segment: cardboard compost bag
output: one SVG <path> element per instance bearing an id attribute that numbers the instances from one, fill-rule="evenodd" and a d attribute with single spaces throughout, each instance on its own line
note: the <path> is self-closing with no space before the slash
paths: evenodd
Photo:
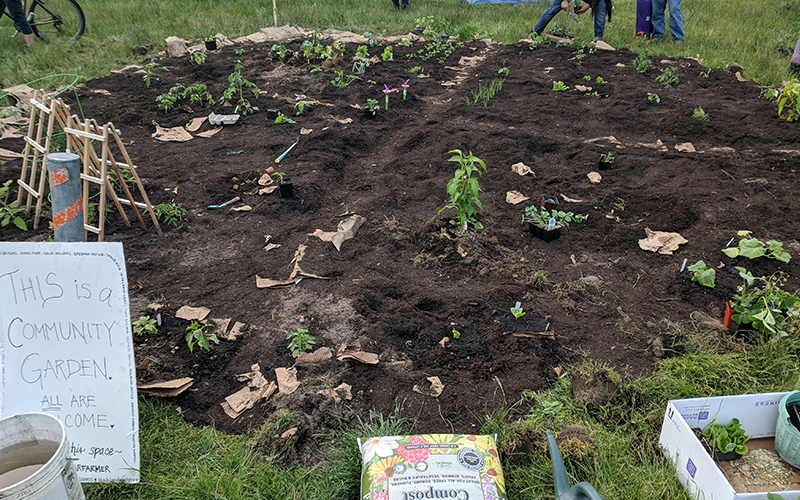
<path id="1" fill-rule="evenodd" d="M 412 500 L 425 499 L 488 500 L 507 500 L 502 470 L 494 436 L 484 436 L 453 434 L 430 434 L 415 436 L 394 436 L 366 438 L 359 438 L 358 442 L 363 460 L 361 484 L 361 500 Z"/>

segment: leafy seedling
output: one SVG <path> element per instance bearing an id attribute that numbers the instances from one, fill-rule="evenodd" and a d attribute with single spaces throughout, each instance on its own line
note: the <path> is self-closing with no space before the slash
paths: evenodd
<path id="1" fill-rule="evenodd" d="M 25 222 L 19 215 L 25 211 L 24 207 L 18 206 L 18 201 L 14 200 L 9 203 L 8 200 L 10 190 L 10 186 L 13 182 L 13 179 L 8 179 L 0 188 L 0 227 L 5 227 L 12 223 L 21 230 L 27 231 L 27 226 Z"/>
<path id="2" fill-rule="evenodd" d="M 309 334 L 308 333 L 308 329 L 303 329 L 298 327 L 296 331 L 290 332 L 285 339 L 290 340 L 288 347 L 292 355 L 295 359 L 303 352 L 310 350 L 315 344 L 315 337 Z"/>
<path id="3" fill-rule="evenodd" d="M 162 203 L 154 206 L 154 211 L 157 219 L 168 225 L 177 226 L 178 221 L 182 221 L 182 215 L 188 212 L 180 204 L 172 202 L 170 203 Z"/>
<path id="4" fill-rule="evenodd" d="M 701 285 L 711 288 L 715 288 L 715 279 L 716 273 L 713 268 L 710 269 L 706 267 L 705 263 L 701 260 L 688 267 L 688 271 L 692 272 L 692 281 L 697 282 Z"/>
<path id="5" fill-rule="evenodd" d="M 784 250 L 782 242 L 774 240 L 770 240 L 765 243 L 755 238 L 750 237 L 741 239 L 736 247 L 722 249 L 722 252 L 729 257 L 734 258 L 741 256 L 751 259 L 755 259 L 763 256 L 786 263 L 790 261 L 791 257 L 790 253 Z"/>
<path id="6" fill-rule="evenodd" d="M 708 120 L 709 118 L 708 114 L 701 108 L 703 107 L 697 106 L 693 111 L 693 115 L 692 113 L 693 118 L 699 119 L 702 120 Z"/>
<path id="7" fill-rule="evenodd" d="M 158 333 L 157 324 L 157 320 L 148 316 L 142 316 L 137 320 L 132 323 L 133 331 L 136 335 L 154 334 Z"/>
<path id="8" fill-rule="evenodd" d="M 751 437 L 746 436 L 737 418 L 733 418 L 731 424 L 727 425 L 716 424 L 712 424 L 705 429 L 702 434 L 714 451 L 722 453 L 733 452 L 743 455 L 748 452 L 748 448 L 744 443 L 748 441 Z"/>
<path id="9" fill-rule="evenodd" d="M 287 123 L 293 124 L 297 122 L 296 121 L 285 115 L 283 113 L 279 112 L 277 117 L 276 118 L 274 123 L 278 124 Z"/>
<path id="10" fill-rule="evenodd" d="M 515 318 L 516 319 L 518 319 L 526 314 L 526 312 L 524 312 L 522 307 L 512 307 L 511 306 L 510 311 Z"/>
<path id="11" fill-rule="evenodd" d="M 191 353 L 195 345 L 197 345 L 207 351 L 213 350 L 209 341 L 212 341 L 218 344 L 219 341 L 215 334 L 209 334 L 205 333 L 204 329 L 215 326 L 212 324 L 203 324 L 193 319 L 191 323 L 187 328 L 186 341 Z"/>
<path id="12" fill-rule="evenodd" d="M 472 174 L 482 175 L 481 169 L 485 172 L 487 168 L 484 161 L 470 153 L 466 155 L 458 149 L 447 152 L 452 155 L 448 161 L 459 162 L 460 166 L 456 170 L 453 178 L 448 181 L 446 188 L 450 200 L 438 213 L 451 208 L 455 209 L 460 231 L 466 233 L 469 221 L 477 229 L 482 229 L 482 225 L 472 219 L 476 212 L 483 208 L 478 196 L 480 189 L 478 181 Z"/>
<path id="13" fill-rule="evenodd" d="M 451 332 L 453 336 L 453 338 L 457 340 L 458 339 L 460 338 L 461 334 L 459 331 L 454 328 L 453 328 Z"/>
<path id="14" fill-rule="evenodd" d="M 663 68 L 661 75 L 655 78 L 655 80 L 665 86 L 674 86 L 678 85 L 679 81 L 675 68 L 671 67 Z"/>
<path id="15" fill-rule="evenodd" d="M 565 85 L 563 81 L 554 81 L 553 84 L 553 90 L 557 92 L 560 91 L 565 91 L 569 89 L 569 86 Z"/>
<path id="16" fill-rule="evenodd" d="M 647 96 L 647 98 L 649 101 L 657 103 L 657 104 L 661 102 L 660 97 L 659 98 L 658 94 L 652 93 L 648 93 Z"/>

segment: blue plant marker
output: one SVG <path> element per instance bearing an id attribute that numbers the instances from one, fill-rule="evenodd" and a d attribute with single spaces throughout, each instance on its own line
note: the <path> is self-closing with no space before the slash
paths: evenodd
<path id="1" fill-rule="evenodd" d="M 550 231 L 554 229 L 555 229 L 556 223 L 555 218 L 551 218 L 548 224 L 547 230 Z"/>

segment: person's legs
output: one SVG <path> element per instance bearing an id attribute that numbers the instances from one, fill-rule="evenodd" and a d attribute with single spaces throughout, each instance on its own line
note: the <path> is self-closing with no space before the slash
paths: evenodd
<path id="1" fill-rule="evenodd" d="M 666 9 L 666 0 L 652 0 L 651 4 L 652 8 L 651 20 L 653 25 L 653 33 L 652 40 L 656 42 L 660 40 L 664 35 L 666 27 L 665 11 Z"/>
<path id="2" fill-rule="evenodd" d="M 22 32 L 28 46 L 32 46 L 34 42 L 33 33 L 23 11 L 21 2 L 18 0 L 2 0 L 2 2 L 8 9 L 14 22 L 16 28 Z"/>
<path id="3" fill-rule="evenodd" d="M 540 36 L 548 24 L 555 16 L 561 9 L 561 0 L 553 0 L 552 5 L 543 13 L 535 26 L 532 31 L 536 32 Z"/>
<path id="4" fill-rule="evenodd" d="M 681 0 L 668 0 L 669 14 L 669 28 L 675 42 L 682 42 L 684 37 L 682 13 L 681 12 Z"/>
<path id="5" fill-rule="evenodd" d="M 594 18 L 594 41 L 602 40 L 604 32 L 606 17 L 606 5 L 604 1 L 600 0 L 597 4 L 596 10 L 593 12 Z"/>

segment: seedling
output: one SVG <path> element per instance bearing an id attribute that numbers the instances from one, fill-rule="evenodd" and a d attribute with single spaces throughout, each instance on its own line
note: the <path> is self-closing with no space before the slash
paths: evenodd
<path id="1" fill-rule="evenodd" d="M 516 306 L 510 308 L 510 311 L 515 318 L 516 319 L 518 319 L 526 314 L 521 306 L 518 301 Z"/>
<path id="2" fill-rule="evenodd" d="M 678 85 L 679 81 L 675 68 L 671 67 L 667 67 L 662 70 L 662 74 L 655 78 L 655 80 L 665 86 L 674 86 Z"/>
<path id="3" fill-rule="evenodd" d="M 347 75 L 346 78 L 343 74 L 343 71 L 338 71 L 334 71 L 335 76 L 333 80 L 331 80 L 331 84 L 337 87 L 343 88 L 347 86 L 354 81 L 360 79 L 359 77 L 352 75 Z"/>
<path id="4" fill-rule="evenodd" d="M 150 87 L 153 76 L 153 71 L 157 69 L 168 71 L 167 68 L 156 63 L 155 63 L 153 58 L 151 58 L 151 62 L 144 66 L 145 74 L 143 75 L 143 79 L 145 83 L 148 88 Z M 159 80 L 159 77 L 155 77 L 156 80 Z"/>
<path id="5" fill-rule="evenodd" d="M 614 157 L 613 152 L 609 151 L 600 155 L 600 161 L 607 163 L 612 163 L 615 159 L 615 155 Z"/>
<path id="6" fill-rule="evenodd" d="M 193 64 L 201 65 L 205 63 L 206 59 L 206 54 L 201 52 L 196 52 L 190 56 L 190 63 L 195 63 Z"/>
<path id="7" fill-rule="evenodd" d="M 235 52 L 236 55 L 241 55 L 245 53 L 246 51 L 246 50 L 242 48 L 243 49 L 236 49 Z"/>
<path id="8" fill-rule="evenodd" d="M 284 183 L 284 178 L 288 177 L 286 176 L 288 175 L 282 172 L 273 172 L 275 173 L 271 174 L 273 177 L 277 178 L 279 183 Z"/>
<path id="9" fill-rule="evenodd" d="M 202 105 L 203 101 L 205 100 L 208 106 L 214 106 L 215 101 L 210 93 L 209 93 L 205 84 L 196 84 L 196 85 L 188 87 L 183 91 L 182 95 L 184 98 L 188 96 L 192 104 Z"/>
<path id="10" fill-rule="evenodd" d="M 789 122 L 797 121 L 800 117 L 800 81 L 796 80 L 793 80 L 786 84 L 778 97 L 777 101 L 779 117 Z"/>
<path id="11" fill-rule="evenodd" d="M 648 50 L 637 54 L 636 58 L 633 62 L 634 67 L 637 73 L 645 73 L 652 66 L 652 62 L 647 54 Z"/>
<path id="12" fill-rule="evenodd" d="M 205 42 L 211 42 L 215 41 L 215 36 L 207 36 L 203 38 L 204 43 Z"/>
<path id="13" fill-rule="evenodd" d="M 557 23 L 552 30 L 552 34 L 557 37 L 564 38 L 571 38 L 575 35 L 571 30 L 567 28 L 567 26 L 562 23 Z"/>
<path id="14" fill-rule="evenodd" d="M 708 78 L 710 74 L 712 69 L 710 68 L 706 70 L 708 71 L 702 72 L 700 72 L 700 76 L 704 78 Z"/>
<path id="15" fill-rule="evenodd" d="M 374 111 L 378 109 L 378 101 L 375 99 L 367 99 L 366 104 L 366 109 L 370 111 Z"/>
<path id="16" fill-rule="evenodd" d="M 497 95 L 502 88 L 503 83 L 503 79 L 497 78 L 487 84 L 485 83 L 479 83 L 478 87 L 471 92 L 472 96 L 466 98 L 467 105 L 472 105 L 481 102 L 485 108 L 488 106 L 488 101 Z"/>
<path id="17" fill-rule="evenodd" d="M 723 453 L 734 452 L 744 456 L 748 451 L 748 447 L 744 444 L 751 438 L 745 435 L 745 431 L 741 428 L 739 420 L 733 417 L 731 424 L 727 425 L 716 424 L 712 424 L 703 431 L 703 437 L 707 440 L 713 451 Z"/>
<path id="18" fill-rule="evenodd" d="M 587 81 L 591 81 L 591 77 L 590 75 L 586 75 L 582 78 Z"/>
<path id="19" fill-rule="evenodd" d="M 502 67 L 498 70 L 498 74 L 502 75 L 507 77 L 509 74 L 509 70 L 506 66 Z"/>
<path id="20" fill-rule="evenodd" d="M 661 101 L 659 95 L 654 93 L 648 93 L 647 95 L 647 99 L 652 102 L 654 102 L 658 104 Z"/>
<path id="21" fill-rule="evenodd" d="M 183 205 L 172 202 L 170 203 L 162 203 L 154 206 L 156 218 L 168 225 L 177 226 L 178 221 L 182 219 L 182 215 L 188 212 L 181 206 Z"/>
<path id="22" fill-rule="evenodd" d="M 522 223 L 532 223 L 544 227 L 548 227 L 552 219 L 558 225 L 571 222 L 580 223 L 588 219 L 588 215 L 580 214 L 575 214 L 571 212 L 565 212 L 554 209 L 550 211 L 542 207 L 536 205 L 532 205 L 525 208 L 522 218 Z"/>
<path id="23" fill-rule="evenodd" d="M 10 186 L 14 181 L 11 178 L 0 187 L 0 227 L 6 227 L 9 223 L 13 223 L 17 227 L 23 231 L 27 231 L 27 226 L 24 220 L 18 215 L 24 212 L 24 207 L 19 207 L 17 199 L 9 203 L 8 201 Z"/>
<path id="24" fill-rule="evenodd" d="M 391 46 L 387 46 L 381 55 L 381 58 L 383 62 L 393 61 L 392 48 Z"/>
<path id="25" fill-rule="evenodd" d="M 702 260 L 688 267 L 688 270 L 693 273 L 691 280 L 699 283 L 700 285 L 712 288 L 715 288 L 715 270 L 712 268 L 708 269 Z"/>
<path id="26" fill-rule="evenodd" d="M 486 172 L 486 165 L 484 161 L 470 153 L 466 156 L 458 148 L 447 153 L 452 155 L 448 161 L 456 161 L 461 165 L 456 170 L 453 177 L 447 184 L 446 189 L 450 200 L 438 213 L 451 208 L 455 209 L 459 227 L 462 233 L 466 233 L 470 221 L 476 229 L 481 229 L 483 226 L 472 218 L 478 210 L 482 210 L 482 205 L 478 198 L 480 190 L 478 179 L 471 176 L 475 173 L 481 175 L 481 168 Z"/>
<path id="27" fill-rule="evenodd" d="M 748 237 L 740 240 L 738 246 L 736 247 L 722 249 L 722 252 L 730 258 L 735 258 L 739 256 L 743 256 L 751 259 L 755 259 L 763 256 L 786 263 L 790 261 L 791 257 L 790 253 L 784 250 L 782 242 L 771 240 L 767 241 L 766 244 L 756 238 Z"/>
<path id="28" fill-rule="evenodd" d="M 296 121 L 285 115 L 283 113 L 279 112 L 277 117 L 276 118 L 274 123 L 278 124 L 287 123 L 293 124 L 297 122 Z"/>
<path id="29" fill-rule="evenodd" d="M 413 74 L 417 74 L 425 72 L 422 66 L 416 66 L 411 68 L 407 71 Z"/>
<path id="30" fill-rule="evenodd" d="M 596 79 L 596 83 L 601 84 L 606 84 L 607 82 L 600 76 L 599 75 Z"/>
<path id="31" fill-rule="evenodd" d="M 157 320 L 148 316 L 142 316 L 137 320 L 132 323 L 133 331 L 136 335 L 154 334 L 158 333 L 157 326 Z"/>
<path id="32" fill-rule="evenodd" d="M 760 93 L 759 97 L 771 101 L 776 99 L 780 94 L 779 90 L 772 88 L 764 88 Z"/>
<path id="33" fill-rule="evenodd" d="M 457 340 L 458 339 L 460 338 L 461 334 L 459 331 L 454 328 L 453 328 L 451 332 L 453 336 L 453 338 Z"/>
<path id="34" fill-rule="evenodd" d="M 294 107 L 296 111 L 296 116 L 298 116 L 304 113 L 307 107 L 309 107 L 315 105 L 319 103 L 319 101 L 300 101 L 296 103 Z"/>
<path id="35" fill-rule="evenodd" d="M 207 328 L 215 326 L 211 323 L 205 324 L 200 323 L 196 320 L 192 320 L 191 324 L 187 328 L 186 341 L 191 353 L 196 344 L 206 351 L 212 350 L 209 340 L 218 344 L 219 340 L 215 334 L 208 334 L 203 331 Z"/>
<path id="36" fill-rule="evenodd" d="M 222 93 L 222 99 L 229 100 L 238 95 L 237 105 L 243 116 L 254 113 L 251 104 L 244 96 L 244 89 L 251 89 L 254 99 L 258 99 L 259 89 L 255 84 L 249 81 L 242 76 L 243 65 L 241 60 L 237 60 L 233 72 L 228 78 L 230 86 Z"/>
<path id="37" fill-rule="evenodd" d="M 800 315 L 800 290 L 791 293 L 783 289 L 787 280 L 784 274 L 779 272 L 767 277 L 755 277 L 748 271 L 741 267 L 735 267 L 743 281 L 743 285 L 737 288 L 738 293 L 734 295 L 730 303 L 736 314 L 732 315 L 732 320 L 741 324 L 752 324 L 753 329 L 776 336 L 772 340 L 776 340 L 796 332 Z M 755 287 L 756 281 L 761 282 Z"/>
<path id="38" fill-rule="evenodd" d="M 308 329 L 303 329 L 298 327 L 296 331 L 288 333 L 286 339 L 290 341 L 288 348 L 294 358 L 297 358 L 301 353 L 313 348 L 315 344 L 315 337 L 308 334 Z"/>
<path id="39" fill-rule="evenodd" d="M 177 101 L 181 99 L 183 95 L 184 85 L 178 84 L 173 87 L 166 93 L 157 96 L 156 101 L 158 108 L 163 109 L 166 113 L 176 105 Z"/>
<path id="40" fill-rule="evenodd" d="M 693 111 L 693 115 L 692 113 L 693 118 L 699 119 L 702 120 L 708 120 L 709 118 L 708 114 L 701 108 L 703 107 L 697 106 Z"/>
<path id="41" fill-rule="evenodd" d="M 406 47 L 411 47 L 413 44 L 410 39 L 406 38 L 402 38 L 401 40 L 401 44 Z"/>
<path id="42" fill-rule="evenodd" d="M 553 90 L 558 92 L 559 91 L 565 91 L 569 89 L 569 86 L 565 85 L 563 81 L 554 81 L 553 84 Z"/>

